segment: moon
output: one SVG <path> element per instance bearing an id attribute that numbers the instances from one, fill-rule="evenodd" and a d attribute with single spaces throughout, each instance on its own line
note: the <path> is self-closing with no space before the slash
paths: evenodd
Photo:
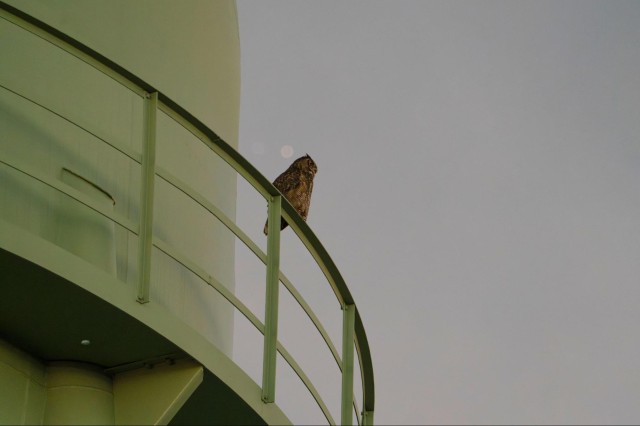
<path id="1" fill-rule="evenodd" d="M 294 151 L 292 146 L 288 145 L 283 145 L 280 151 L 282 157 L 286 159 L 291 158 L 294 152 Z"/>

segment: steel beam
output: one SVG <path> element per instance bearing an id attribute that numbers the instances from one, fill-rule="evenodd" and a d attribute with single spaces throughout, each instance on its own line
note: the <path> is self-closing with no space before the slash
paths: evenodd
<path id="1" fill-rule="evenodd" d="M 145 137 L 142 155 L 141 174 L 140 217 L 140 225 L 138 262 L 139 274 L 137 302 L 146 304 L 149 300 L 149 292 L 153 235 L 153 216 L 154 194 L 155 168 L 158 92 L 145 95 Z"/>
<path id="2" fill-rule="evenodd" d="M 262 399 L 265 403 L 271 403 L 275 401 L 275 385 L 277 350 L 278 303 L 279 289 L 280 232 L 281 214 L 281 203 L 282 197 L 278 195 L 269 197 L 268 218 L 267 267 L 265 309 L 265 322 L 263 364 Z"/>
<path id="3" fill-rule="evenodd" d="M 342 366 L 342 393 L 341 416 L 341 425 L 351 425 L 353 422 L 353 413 L 352 409 L 353 399 L 354 356 L 354 341 L 355 319 L 355 305 L 352 304 L 343 306 L 343 317 Z"/>

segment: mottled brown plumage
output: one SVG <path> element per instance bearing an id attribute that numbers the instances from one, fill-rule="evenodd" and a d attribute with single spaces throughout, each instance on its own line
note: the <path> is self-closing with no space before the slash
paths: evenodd
<path id="1" fill-rule="evenodd" d="M 317 167 L 315 163 L 308 154 L 294 161 L 288 169 L 275 179 L 273 184 L 292 205 L 305 221 L 308 215 L 313 185 L 313 180 L 317 171 Z M 282 217 L 281 222 L 281 230 L 288 226 L 287 222 Z M 268 220 L 264 228 L 264 234 L 268 235 Z"/>

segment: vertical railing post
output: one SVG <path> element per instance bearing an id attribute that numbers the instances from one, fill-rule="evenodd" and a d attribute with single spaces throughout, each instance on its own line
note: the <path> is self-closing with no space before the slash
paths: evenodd
<path id="1" fill-rule="evenodd" d="M 343 330 L 342 353 L 342 392 L 341 415 L 341 425 L 351 425 L 353 421 L 353 389 L 354 367 L 354 343 L 355 321 L 355 305 L 344 305 L 343 310 Z"/>
<path id="2" fill-rule="evenodd" d="M 144 105 L 144 136 L 141 165 L 141 182 L 139 228 L 139 245 L 138 260 L 139 276 L 137 302 L 146 304 L 149 300 L 149 290 L 151 266 L 153 223 L 154 186 L 155 176 L 156 132 L 158 93 L 145 94 Z"/>
<path id="3" fill-rule="evenodd" d="M 278 302 L 279 290 L 279 278 L 281 203 L 281 195 L 270 196 L 268 211 L 267 269 L 265 307 L 265 318 L 263 364 L 262 399 L 265 403 L 271 403 L 275 401 L 275 386 L 277 351 Z"/>
<path id="4" fill-rule="evenodd" d="M 362 414 L 362 425 L 365 426 L 372 426 L 374 423 L 373 419 L 374 415 L 375 414 L 371 411 L 363 411 Z"/>

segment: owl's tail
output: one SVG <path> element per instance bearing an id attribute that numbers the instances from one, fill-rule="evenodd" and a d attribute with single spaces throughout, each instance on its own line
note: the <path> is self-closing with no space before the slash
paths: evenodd
<path id="1" fill-rule="evenodd" d="M 281 218 L 281 230 L 285 229 L 288 225 L 284 218 Z M 268 235 L 268 220 L 267 220 L 264 227 L 263 232 L 266 235 Z"/>

